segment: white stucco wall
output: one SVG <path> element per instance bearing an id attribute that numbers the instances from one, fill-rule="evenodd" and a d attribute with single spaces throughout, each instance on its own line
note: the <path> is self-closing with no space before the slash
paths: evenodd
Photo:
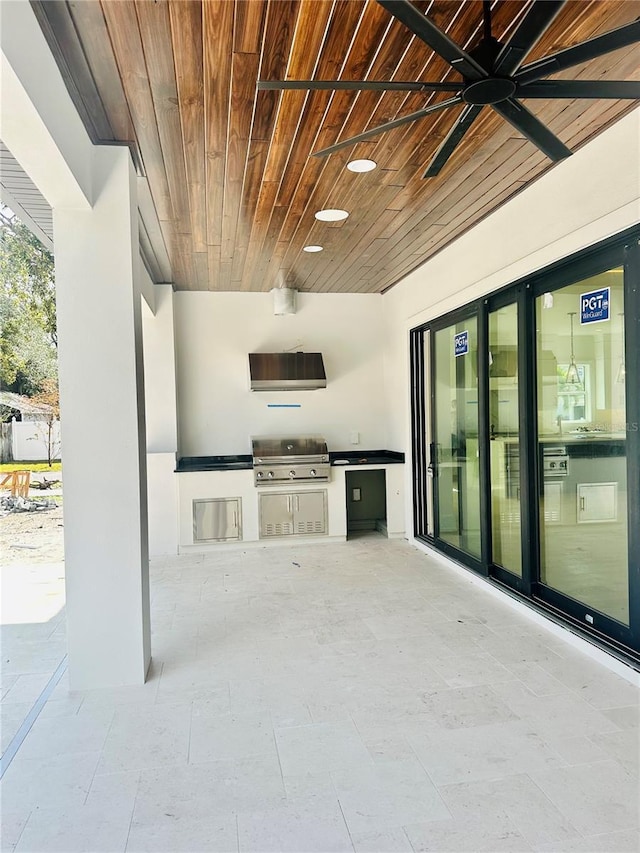
<path id="1" fill-rule="evenodd" d="M 178 487 L 175 471 L 177 446 L 177 426 L 173 292 L 172 285 L 150 285 L 152 292 L 153 313 L 146 296 L 142 304 L 145 402 L 146 422 L 148 500 L 149 512 L 149 556 L 157 556 L 177 553 L 178 545 L 177 531 Z"/>
<path id="2" fill-rule="evenodd" d="M 640 222 L 640 109 L 636 109 L 571 157 L 558 164 L 535 183 L 398 284 L 383 297 L 386 330 L 385 369 L 394 380 L 385 384 L 389 429 L 389 446 L 404 446 L 410 463 L 409 344 L 410 329 L 513 282 Z M 412 509 L 410 466 L 405 466 L 407 509 Z M 407 516 L 407 531 L 412 528 Z"/>
<path id="3" fill-rule="evenodd" d="M 383 390 L 383 299 L 378 295 L 298 294 L 296 314 L 275 317 L 271 293 L 175 293 L 178 413 L 181 456 L 251 453 L 250 436 L 255 434 L 318 433 L 327 439 L 330 450 L 387 448 L 387 417 Z M 298 349 L 323 354 L 327 379 L 327 389 L 297 392 L 251 392 L 249 386 L 248 352 L 276 352 Z M 300 408 L 268 408 L 268 403 L 300 404 Z M 359 432 L 359 445 L 351 445 L 352 432 Z"/>
<path id="4" fill-rule="evenodd" d="M 143 330 L 147 453 L 175 453 L 177 449 L 175 362 L 173 299 L 172 285 L 154 285 L 155 314 L 151 312 L 146 303 L 143 303 Z"/>

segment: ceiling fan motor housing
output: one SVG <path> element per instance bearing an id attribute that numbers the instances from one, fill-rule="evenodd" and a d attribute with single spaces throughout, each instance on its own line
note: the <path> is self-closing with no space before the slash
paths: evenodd
<path id="1" fill-rule="evenodd" d="M 496 104 L 509 98 L 515 93 L 517 87 L 515 82 L 509 78 L 493 77 L 488 77 L 467 84 L 462 91 L 462 98 L 466 103 L 474 105 L 489 105 Z"/>
<path id="2" fill-rule="evenodd" d="M 488 72 L 489 76 L 475 81 L 465 80 L 465 85 L 461 93 L 464 101 L 469 104 L 481 106 L 495 104 L 505 100 L 514 94 L 517 87 L 515 82 L 508 77 L 493 76 L 492 72 L 503 45 L 494 37 L 487 37 L 482 39 L 478 45 L 470 51 L 470 56 L 484 69 Z"/>

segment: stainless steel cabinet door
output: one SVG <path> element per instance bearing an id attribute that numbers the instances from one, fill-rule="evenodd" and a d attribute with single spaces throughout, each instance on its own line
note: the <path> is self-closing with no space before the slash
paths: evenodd
<path id="1" fill-rule="evenodd" d="M 278 493 L 259 494 L 259 512 L 260 538 L 273 536 L 326 534 L 328 529 L 327 522 L 327 490 L 321 490 L 310 492 Z"/>
<path id="2" fill-rule="evenodd" d="M 275 536 L 290 535 L 294 532 L 293 513 L 293 495 L 286 493 L 259 494 L 259 532 L 260 538 Z"/>
<path id="3" fill-rule="evenodd" d="M 596 483 L 578 483 L 577 488 L 577 523 L 583 523 L 617 521 L 617 482 L 598 482 Z"/>
<path id="4" fill-rule="evenodd" d="M 299 535 L 322 534 L 327 534 L 327 494 L 326 490 L 311 492 L 300 492 L 292 496 L 294 503 L 294 517 L 295 533 Z"/>
<path id="5" fill-rule="evenodd" d="M 193 542 L 241 540 L 241 498 L 222 499 L 202 499 L 193 501 Z"/>

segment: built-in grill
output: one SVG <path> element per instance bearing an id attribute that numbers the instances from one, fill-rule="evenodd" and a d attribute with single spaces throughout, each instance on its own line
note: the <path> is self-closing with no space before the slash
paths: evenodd
<path id="1" fill-rule="evenodd" d="M 569 472 L 569 456 L 566 446 L 553 446 L 545 445 L 542 452 L 543 472 L 544 479 L 560 477 L 567 477 Z"/>
<path id="2" fill-rule="evenodd" d="M 288 483 L 304 483 L 329 480 L 330 474 L 329 456 L 326 441 L 318 436 L 303 436 L 299 437 L 252 437 L 254 480 L 255 486 Z"/>

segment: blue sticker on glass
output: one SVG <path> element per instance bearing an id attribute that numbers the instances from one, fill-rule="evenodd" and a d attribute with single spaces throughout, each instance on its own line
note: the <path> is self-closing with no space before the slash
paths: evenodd
<path id="1" fill-rule="evenodd" d="M 609 320 L 610 300 L 610 288 L 606 287 L 586 293 L 580 295 L 580 323 L 585 324 L 605 321 Z"/>
<path id="2" fill-rule="evenodd" d="M 469 350 L 469 345 L 468 330 L 455 334 L 454 341 L 454 353 L 456 357 L 468 354 Z"/>

